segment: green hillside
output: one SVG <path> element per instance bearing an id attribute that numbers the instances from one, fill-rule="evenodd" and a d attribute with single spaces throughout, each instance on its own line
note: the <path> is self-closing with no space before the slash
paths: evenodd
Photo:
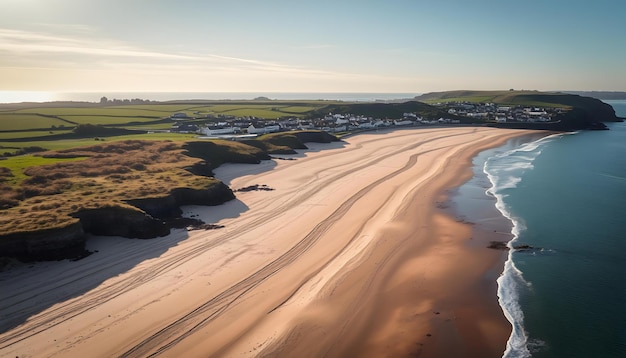
<path id="1" fill-rule="evenodd" d="M 604 129 L 603 122 L 614 122 L 624 120 L 616 116 L 614 109 L 609 105 L 595 98 L 557 92 L 521 91 L 480 91 L 460 90 L 458 91 L 434 92 L 415 97 L 416 100 L 432 104 L 438 103 L 453 102 L 493 103 L 510 106 L 521 106 L 568 109 L 561 116 L 556 118 L 558 123 L 546 125 L 540 124 L 531 125 L 518 123 L 498 125 L 504 127 L 528 127 L 555 130 Z"/>
<path id="2" fill-rule="evenodd" d="M 399 103 L 353 103 L 331 104 L 309 113 L 311 117 L 322 117 L 328 113 L 339 114 L 344 114 L 363 115 L 367 117 L 397 119 L 402 118 L 404 113 L 414 113 L 426 119 L 438 119 L 442 117 L 457 119 L 458 117 L 450 115 L 446 111 L 426 103 L 414 101 Z"/>

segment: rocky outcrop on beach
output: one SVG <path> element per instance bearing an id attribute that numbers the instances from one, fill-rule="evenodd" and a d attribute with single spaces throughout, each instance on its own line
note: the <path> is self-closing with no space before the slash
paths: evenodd
<path id="1" fill-rule="evenodd" d="M 83 227 L 81 223 L 77 221 L 65 227 L 52 229 L 38 230 L 27 232 L 20 232 L 4 235 L 0 235 L 0 257 L 12 257 L 17 258 L 23 261 L 40 261 L 79 257 L 85 255 L 85 237 Z"/>
<path id="2" fill-rule="evenodd" d="M 233 190 L 236 192 L 241 192 L 260 191 L 271 191 L 276 190 L 264 184 L 256 184 L 252 185 L 237 189 Z"/>
<path id="3" fill-rule="evenodd" d="M 235 198 L 233 193 L 225 184 L 221 183 L 205 190 L 185 188 L 174 189 L 169 195 L 159 198 L 138 199 L 127 201 L 133 206 L 110 206 L 99 208 L 81 210 L 71 215 L 79 220 L 66 226 L 52 229 L 13 233 L 6 235 L 0 235 L 0 257 L 14 257 L 24 261 L 37 261 L 67 259 L 77 258 L 86 254 L 85 247 L 85 233 L 106 236 L 119 236 L 128 238 L 149 239 L 168 235 L 172 227 L 181 227 L 179 220 L 182 213 L 180 206 L 185 205 L 218 205 Z M 199 220 L 195 220 L 192 227 L 205 229 L 207 224 Z"/>
<path id="4" fill-rule="evenodd" d="M 201 205 L 212 206 L 219 205 L 235 198 L 235 196 L 230 188 L 221 182 L 207 189 L 178 188 L 174 189 L 169 195 L 161 197 L 136 199 L 125 201 L 129 204 L 142 210 L 151 216 L 166 220 L 179 217 L 182 213 L 180 207 L 184 205 Z"/>
<path id="5" fill-rule="evenodd" d="M 120 236 L 130 238 L 146 239 L 164 236 L 170 233 L 170 229 L 163 220 L 154 217 L 146 213 L 136 209 L 116 206 L 84 210 L 73 215 L 79 219 L 84 231 L 95 235 L 112 236 Z"/>
<path id="6" fill-rule="evenodd" d="M 501 241 L 491 241 L 489 245 L 487 247 L 491 249 L 500 250 L 509 250 L 509 245 L 508 247 L 507 242 Z M 517 245 L 513 246 L 514 251 L 523 252 L 528 251 L 543 250 L 540 248 L 536 248 L 532 246 L 525 244 L 521 244 L 523 245 Z"/>

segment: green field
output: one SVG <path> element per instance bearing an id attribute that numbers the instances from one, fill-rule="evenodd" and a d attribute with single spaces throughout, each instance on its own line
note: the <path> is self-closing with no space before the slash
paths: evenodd
<path id="1" fill-rule="evenodd" d="M 143 122 L 148 122 L 155 121 L 161 119 L 160 117 L 149 117 L 151 118 L 130 116 L 126 117 L 122 116 L 96 115 L 62 115 L 60 117 L 69 121 L 73 122 L 77 124 L 90 124 L 113 125 L 122 125 L 130 123 Z"/>
<path id="2" fill-rule="evenodd" d="M 188 117 L 181 120 L 187 123 L 204 124 L 218 116 L 252 117 L 268 119 L 276 119 L 282 117 L 301 117 L 332 103 L 328 101 L 188 101 L 175 103 L 163 102 L 144 104 L 112 105 L 102 105 L 95 103 L 64 103 L 0 105 L 0 154 L 15 152 L 21 148 L 36 146 L 51 150 L 62 149 L 93 144 L 95 138 L 59 139 L 57 135 L 70 133 L 75 126 L 87 124 L 98 125 L 150 132 L 169 130 L 176 121 L 168 118 L 176 113 L 185 113 Z M 106 141 L 118 141 L 128 139 L 181 139 L 192 138 L 194 135 L 187 135 L 164 133 L 132 135 L 117 137 L 106 137 Z"/>
<path id="3" fill-rule="evenodd" d="M 294 105 L 262 104 L 247 103 L 243 104 L 219 104 L 207 106 L 203 106 L 195 107 L 179 111 L 185 113 L 189 116 L 194 116 L 196 112 L 200 115 L 223 115 L 239 117 L 248 116 L 269 119 L 274 119 L 291 116 L 299 117 L 319 107 L 308 105 Z"/>
<path id="4" fill-rule="evenodd" d="M 470 96 L 466 97 L 454 97 L 438 99 L 427 100 L 423 100 L 423 102 L 431 104 L 441 103 L 456 102 L 482 103 L 493 102 L 495 96 Z"/>
<path id="5" fill-rule="evenodd" d="M 3 140 L 12 139 L 20 139 L 47 136 L 57 134 L 69 133 L 72 131 L 68 129 L 68 130 L 44 131 L 30 131 L 8 132 L 0 132 L 0 144 Z"/>
<path id="6" fill-rule="evenodd" d="M 130 105 L 123 107 L 102 107 L 82 108 L 84 107 L 75 108 L 69 107 L 65 108 L 61 107 L 41 108 L 31 108 L 18 110 L 14 113 L 33 113 L 56 116 L 86 116 L 90 115 L 111 116 L 125 116 L 129 117 L 134 116 L 149 116 L 159 118 L 168 116 L 173 112 L 169 110 L 162 111 L 139 108 Z"/>
<path id="7" fill-rule="evenodd" d="M 94 137 L 69 139 L 57 137 L 61 134 L 69 134 L 76 125 L 89 124 L 151 132 L 169 130 L 176 121 L 168 118 L 176 113 L 185 113 L 189 118 L 182 119 L 188 123 L 203 124 L 215 117 L 222 115 L 239 117 L 248 116 L 270 119 L 288 116 L 300 116 L 327 103 L 321 102 L 301 102 L 213 101 L 193 101 L 184 103 L 160 103 L 135 105 L 131 104 L 110 106 L 91 103 L 16 104 L 12 105 L 0 105 L 0 154 L 15 152 L 22 148 L 36 146 L 51 150 L 63 149 L 94 144 Z M 153 133 L 100 138 L 98 140 L 115 141 L 133 139 L 184 140 L 195 136 L 172 133 Z"/>
<path id="8" fill-rule="evenodd" d="M 190 118 L 196 118 L 200 120 L 222 115 L 240 117 L 247 116 L 268 119 L 276 119 L 282 117 L 300 117 L 331 103 L 326 101 L 193 101 L 186 103 L 161 103 L 132 105 L 118 105 L 112 106 L 84 103 L 61 105 L 40 104 L 0 106 L 0 131 L 45 130 L 55 127 L 70 128 L 80 124 L 85 124 L 122 126 L 131 125 L 135 128 L 141 127 L 141 123 L 146 123 L 145 130 L 169 128 L 172 124 L 152 123 L 158 121 L 165 121 L 175 113 L 184 113 Z"/>
<path id="9" fill-rule="evenodd" d="M 47 129 L 49 128 L 63 126 L 69 127 L 71 124 L 57 118 L 45 117 L 37 114 L 23 113 L 0 113 L 0 131 L 12 131 L 36 129 Z"/>
<path id="10" fill-rule="evenodd" d="M 194 134 L 183 134 L 163 132 L 164 133 L 151 133 L 131 135 L 118 136 L 103 138 L 99 142 L 92 138 L 69 139 L 55 140 L 37 140 L 29 141 L 29 140 L 14 142 L 3 141 L 0 137 L 0 154 L 6 152 L 14 152 L 16 148 L 22 148 L 35 146 L 44 148 L 48 150 L 58 150 L 84 146 L 89 146 L 104 142 L 116 142 L 130 139 L 147 140 L 165 140 L 182 141 L 194 138 L 198 136 Z"/>
<path id="11" fill-rule="evenodd" d="M 557 93 L 530 91 L 448 91 L 444 92 L 438 92 L 428 93 L 418 97 L 417 100 L 431 104 L 453 102 L 488 103 L 494 103 L 504 105 L 514 105 L 540 107 L 566 108 L 571 107 L 561 101 L 563 94 Z"/>
<path id="12" fill-rule="evenodd" d="M 10 185 L 16 185 L 28 177 L 23 171 L 27 168 L 37 166 L 53 164 L 59 162 L 82 160 L 86 158 L 44 158 L 39 156 L 29 155 L 23 155 L 0 160 L 0 167 L 4 167 L 10 169 L 13 175 L 6 183 Z"/>

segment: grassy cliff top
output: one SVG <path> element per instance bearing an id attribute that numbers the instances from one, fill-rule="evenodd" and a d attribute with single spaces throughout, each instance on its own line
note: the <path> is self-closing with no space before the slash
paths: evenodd
<path id="1" fill-rule="evenodd" d="M 256 163 L 269 157 L 267 151 L 261 148 L 268 147 L 274 150 L 287 150 L 289 146 L 302 147 L 302 142 L 292 140 L 294 133 L 283 139 L 278 134 L 259 139 L 256 146 L 239 142 L 222 140 L 198 141 L 164 141 L 130 140 L 111 142 L 103 142 L 99 144 L 13 157 L 0 161 L 0 232 L 4 234 L 33 231 L 66 226 L 77 221 L 72 214 L 85 209 L 94 209 L 114 206 L 140 210 L 129 205 L 127 200 L 164 197 L 177 188 L 209 190 L 220 182 L 212 176 L 211 170 L 226 162 Z M 307 135 L 313 132 L 304 132 L 299 135 Z"/>
<path id="2" fill-rule="evenodd" d="M 417 101 L 409 101 L 398 103 L 353 103 L 331 104 L 312 112 L 311 116 L 322 116 L 329 113 L 338 114 L 347 114 L 362 115 L 381 119 L 386 118 L 397 119 L 402 118 L 404 113 L 416 113 L 421 116 L 428 119 L 437 119 L 444 116 L 451 117 L 446 111 L 423 102 Z"/>
<path id="3" fill-rule="evenodd" d="M 519 91 L 487 91 L 465 90 L 458 90 L 454 91 L 434 92 L 424 94 L 414 99 L 427 103 L 458 102 L 487 103 L 493 103 L 505 105 L 514 105 L 544 107 L 552 107 L 571 108 L 576 106 L 585 102 L 591 98 L 557 92 Z"/>

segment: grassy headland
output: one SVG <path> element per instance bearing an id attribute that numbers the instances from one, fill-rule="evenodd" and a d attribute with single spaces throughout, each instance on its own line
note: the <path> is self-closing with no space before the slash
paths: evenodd
<path id="1" fill-rule="evenodd" d="M 517 106 L 562 109 L 562 114 L 554 118 L 553 123 L 505 123 L 491 124 L 499 127 L 514 128 L 542 129 L 562 131 L 585 129 L 605 129 L 603 122 L 623 121 L 623 119 L 616 117 L 615 112 L 611 106 L 595 98 L 557 92 L 521 91 L 481 91 L 461 90 L 459 91 L 433 92 L 416 97 L 416 100 L 435 105 L 454 103 L 492 103 L 502 106 Z"/>
<path id="2" fill-rule="evenodd" d="M 93 216 L 87 219 L 86 212 L 116 212 L 116 216 L 157 216 L 150 219 L 165 220 L 177 216 L 179 205 L 192 203 L 213 205 L 235 197 L 219 180 L 212 177 L 212 170 L 225 162 L 257 163 L 263 159 L 269 159 L 269 153 L 276 152 L 284 153 L 305 146 L 299 138 L 309 141 L 331 141 L 337 138 L 320 132 L 291 132 L 260 137 L 247 143 L 222 140 L 132 140 L 110 141 L 84 146 L 11 157 L 0 162 L 0 241 L 5 237 L 14 238 L 44 231 L 63 230 L 86 220 L 90 222 L 89 227 L 95 227 Z M 149 233 L 142 233 L 135 237 L 150 237 Z M 159 209 L 158 205 L 173 206 L 163 210 Z M 4 254 L 0 243 L 0 257 Z M 85 231 L 90 229 L 83 224 Z"/>

